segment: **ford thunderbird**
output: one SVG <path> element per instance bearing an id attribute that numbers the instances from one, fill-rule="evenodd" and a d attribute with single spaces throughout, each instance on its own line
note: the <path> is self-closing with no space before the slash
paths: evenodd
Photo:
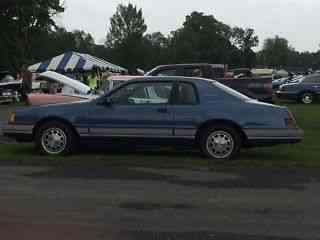
<path id="1" fill-rule="evenodd" d="M 298 127 L 294 117 L 288 109 L 284 107 L 263 103 L 252 99 L 215 81 L 198 78 L 172 77 L 143 77 L 143 78 L 131 80 L 114 89 L 102 97 L 87 101 L 25 108 L 12 113 L 7 124 L 3 130 L 4 134 L 19 141 L 34 141 L 39 150 L 43 153 L 51 155 L 69 154 L 74 153 L 83 141 L 97 140 L 120 139 L 126 141 L 134 140 L 133 144 L 138 139 L 147 142 L 158 140 L 181 142 L 189 141 L 195 144 L 207 157 L 217 160 L 226 160 L 233 157 L 244 147 L 299 143 L 302 139 L 303 133 Z"/>

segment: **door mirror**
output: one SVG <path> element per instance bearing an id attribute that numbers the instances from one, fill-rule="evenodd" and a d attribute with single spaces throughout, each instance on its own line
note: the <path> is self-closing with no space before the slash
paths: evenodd
<path id="1" fill-rule="evenodd" d="M 113 103 L 112 99 L 108 97 L 103 97 L 103 98 L 99 100 L 97 104 L 103 106 L 108 106 L 108 107 L 112 105 Z"/>

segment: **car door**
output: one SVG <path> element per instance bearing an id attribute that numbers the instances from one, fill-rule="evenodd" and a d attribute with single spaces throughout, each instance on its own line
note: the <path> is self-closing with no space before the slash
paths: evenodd
<path id="1" fill-rule="evenodd" d="M 195 84 L 188 82 L 182 82 L 177 83 L 175 87 L 175 96 L 173 104 L 174 117 L 175 125 L 174 132 L 174 136 L 178 138 L 194 138 L 197 131 L 197 127 L 200 123 L 202 118 L 202 113 L 200 103 L 198 90 Z"/>
<path id="2" fill-rule="evenodd" d="M 305 80 L 306 87 L 307 85 L 307 90 L 309 90 L 317 94 L 320 94 L 320 75 L 316 75 L 308 77 L 306 81 Z"/>
<path id="3" fill-rule="evenodd" d="M 89 113 L 89 117 L 90 127 L 89 131 L 91 136 L 116 137 L 173 137 L 173 112 L 170 104 L 173 88 L 173 83 L 169 81 L 164 82 L 160 81 L 146 81 L 144 82 L 135 82 L 126 84 L 108 96 L 108 104 L 101 104 Z"/>

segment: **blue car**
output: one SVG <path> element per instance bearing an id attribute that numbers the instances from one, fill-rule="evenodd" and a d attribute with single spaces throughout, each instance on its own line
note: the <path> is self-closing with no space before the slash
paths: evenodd
<path id="1" fill-rule="evenodd" d="M 280 144 L 291 144 L 301 142 L 303 133 L 298 127 L 294 118 L 287 108 L 259 102 L 249 98 L 215 81 L 195 78 L 173 77 L 145 77 L 140 79 L 131 80 L 98 99 L 82 102 L 35 107 L 18 110 L 10 116 L 9 123 L 2 129 L 5 135 L 21 141 L 34 141 L 41 152 L 50 155 L 57 155 L 74 153 L 82 142 L 87 142 L 93 140 L 119 140 L 132 141 L 142 140 L 148 143 L 161 141 L 178 143 L 186 141 L 197 144 L 204 154 L 211 159 L 226 160 L 235 156 L 242 147 L 260 146 Z"/>
<path id="2" fill-rule="evenodd" d="M 310 104 L 314 102 L 319 95 L 320 93 L 320 74 L 313 74 L 315 75 L 310 75 L 303 77 L 299 79 L 295 82 L 290 82 L 292 83 L 282 85 L 276 93 L 277 97 L 281 99 L 292 100 L 303 103 L 304 104 Z"/>

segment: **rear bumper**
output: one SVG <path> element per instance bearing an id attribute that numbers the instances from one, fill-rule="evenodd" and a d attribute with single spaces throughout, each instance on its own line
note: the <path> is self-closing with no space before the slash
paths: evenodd
<path id="1" fill-rule="evenodd" d="M 262 145 L 268 146 L 282 144 L 295 144 L 301 142 L 303 139 L 304 134 L 303 130 L 299 129 L 249 129 L 244 131 L 247 137 L 247 145 L 252 146 L 264 146 Z"/>
<path id="2" fill-rule="evenodd" d="M 31 125 L 12 125 L 8 124 L 4 126 L 3 125 L 2 131 L 4 136 L 10 138 L 14 139 L 18 141 L 25 142 L 31 142 L 33 139 L 33 126 Z"/>

